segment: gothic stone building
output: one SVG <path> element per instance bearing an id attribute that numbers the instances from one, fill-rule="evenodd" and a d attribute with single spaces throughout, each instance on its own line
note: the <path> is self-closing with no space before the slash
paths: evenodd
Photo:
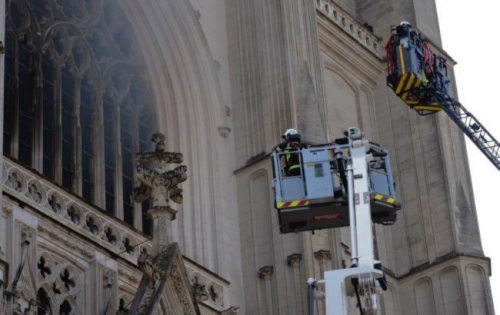
<path id="1" fill-rule="evenodd" d="M 390 149 L 398 196 L 404 206 L 394 226 L 375 226 L 377 256 L 386 269 L 389 287 L 380 304 L 386 314 L 494 314 L 489 283 L 490 263 L 482 251 L 463 136 L 445 115 L 419 117 L 389 91 L 385 82 L 384 46 L 391 25 L 407 19 L 431 41 L 436 51 L 453 61 L 442 49 L 434 0 L 135 0 L 1 0 L 0 27 L 3 51 L 0 67 L 4 77 L 1 100 L 3 117 L 2 204 L 0 219 L 0 296 L 2 300 L 0 314 L 104 314 L 127 313 L 142 276 L 136 265 L 139 254 L 151 249 L 151 222 L 147 215 L 148 202 L 137 203 L 131 198 L 135 182 L 134 153 L 152 150 L 151 135 L 156 132 L 165 133 L 167 150 L 183 153 L 189 179 L 182 184 L 185 202 L 177 207 L 177 219 L 168 224 L 169 239 L 179 244 L 182 281 L 168 284 L 156 309 L 156 314 L 307 314 L 306 278 L 321 278 L 325 270 L 342 268 L 349 257 L 349 231 L 344 229 L 280 235 L 271 187 L 272 171 L 268 156 L 285 129 L 295 126 L 307 141 L 321 143 L 337 137 L 348 126 L 359 126 L 369 138 Z M 192 285 L 199 305 L 189 308 L 174 296 Z M 315 306 L 319 314 L 324 314 L 324 302 L 318 299 Z"/>

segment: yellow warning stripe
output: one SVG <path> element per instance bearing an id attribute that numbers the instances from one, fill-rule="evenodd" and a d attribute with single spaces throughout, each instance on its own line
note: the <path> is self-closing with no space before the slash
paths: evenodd
<path id="1" fill-rule="evenodd" d="M 403 75 L 402 75 L 399 80 L 396 87 L 395 92 L 398 95 L 402 93 L 401 97 L 404 101 L 406 99 L 408 95 L 409 94 L 405 93 L 412 89 L 419 87 L 422 83 L 414 73 L 407 73 Z"/>
<path id="2" fill-rule="evenodd" d="M 400 94 L 402 90 L 405 83 L 405 82 L 407 75 L 405 74 L 401 76 L 396 87 L 395 92 L 398 96 Z"/>
<path id="3" fill-rule="evenodd" d="M 380 194 L 372 194 L 372 198 L 378 201 L 382 201 L 390 204 L 394 204 L 396 201 L 396 199 L 391 197 L 388 197 L 384 195 Z"/>
<path id="4" fill-rule="evenodd" d="M 413 107 L 412 108 L 412 109 L 417 110 L 422 110 L 437 111 L 441 111 L 442 109 L 441 107 L 437 106 L 432 106 L 418 105 Z"/>
<path id="5" fill-rule="evenodd" d="M 407 91 L 414 87 L 414 82 L 416 78 L 417 80 L 416 79 L 417 83 L 419 81 L 413 73 L 410 73 L 407 83 L 405 87 L 405 91 Z"/>
<path id="6" fill-rule="evenodd" d="M 279 202 L 277 203 L 277 207 L 278 209 L 285 208 L 289 208 L 301 206 L 305 206 L 309 205 L 309 200 L 297 200 L 295 201 Z"/>
<path id="7" fill-rule="evenodd" d="M 413 108 L 412 105 L 418 105 L 420 102 L 417 100 L 405 100 L 405 103 L 409 105 Z"/>

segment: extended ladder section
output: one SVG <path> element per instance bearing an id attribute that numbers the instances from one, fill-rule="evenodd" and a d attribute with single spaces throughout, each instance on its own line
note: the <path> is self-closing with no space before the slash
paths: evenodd
<path id="1" fill-rule="evenodd" d="M 281 233 L 308 231 L 349 226 L 350 222 L 348 190 L 349 192 L 347 167 L 352 164 L 351 150 L 348 143 L 343 145 L 329 145 L 313 146 L 286 152 L 274 152 L 272 156 L 274 175 L 273 185 L 275 193 L 275 207 L 278 212 Z M 371 204 L 371 218 L 374 223 L 389 225 L 396 221 L 396 211 L 401 208 L 400 203 L 396 201 L 394 184 L 388 151 L 376 144 L 367 142 L 366 147 L 368 159 L 362 162 L 367 171 L 367 175 L 362 179 L 371 187 L 367 195 L 360 196 L 365 200 L 369 200 Z M 287 176 L 284 171 L 287 155 L 297 155 L 300 162 L 301 171 L 299 176 Z M 354 202 L 361 202 L 357 198 Z"/>
<path id="2" fill-rule="evenodd" d="M 450 80 L 448 76 L 446 61 L 443 57 L 432 52 L 426 41 L 422 39 L 421 35 L 407 26 L 399 26 L 394 29 L 391 37 L 386 47 L 388 69 L 387 84 L 406 104 L 420 115 L 427 115 L 436 113 L 443 110 L 492 163 L 500 171 L 500 144 L 482 124 L 460 103 L 449 96 L 449 86 Z"/>

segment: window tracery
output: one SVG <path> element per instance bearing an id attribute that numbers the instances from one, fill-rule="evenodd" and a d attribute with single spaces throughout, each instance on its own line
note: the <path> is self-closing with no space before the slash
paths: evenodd
<path id="1" fill-rule="evenodd" d="M 44 257 L 42 255 L 39 260 L 39 262 L 37 266 L 39 270 L 39 271 L 43 278 L 46 278 L 47 275 L 51 275 L 52 274 L 51 270 L 47 265 Z"/>
<path id="2" fill-rule="evenodd" d="M 38 255 L 38 280 L 39 288 L 37 292 L 38 308 L 38 314 L 80 314 L 84 308 L 77 303 L 86 300 L 80 295 L 84 293 L 84 274 L 81 269 L 75 267 L 74 264 L 67 261 L 63 258 L 44 251 Z"/>
<path id="3" fill-rule="evenodd" d="M 97 206 L 142 230 L 149 232 L 148 221 L 145 214 L 148 204 L 136 205 L 131 198 L 134 179 L 133 154 L 149 149 L 151 136 L 156 130 L 155 115 L 141 66 L 142 62 L 134 41 L 133 31 L 116 0 L 7 0 L 4 114 L 4 154 L 8 155 Z M 69 210 L 68 214 L 73 221 L 76 217 Z M 37 193 L 35 187 L 30 187 L 30 193 Z"/>

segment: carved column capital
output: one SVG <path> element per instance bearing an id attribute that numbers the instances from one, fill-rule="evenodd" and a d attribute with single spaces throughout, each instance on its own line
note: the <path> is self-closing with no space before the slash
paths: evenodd
<path id="1" fill-rule="evenodd" d="M 314 253 L 314 257 L 321 263 L 323 263 L 328 260 L 331 260 L 331 252 L 327 250 L 320 250 Z"/>
<path id="2" fill-rule="evenodd" d="M 292 254 L 287 257 L 287 262 L 288 266 L 293 267 L 299 267 L 302 259 L 302 254 L 296 253 Z"/>
<path id="3" fill-rule="evenodd" d="M 274 272 L 274 267 L 272 266 L 265 266 L 259 269 L 259 278 L 263 280 L 271 280 L 272 276 Z"/>
<path id="4" fill-rule="evenodd" d="M 232 130 L 228 127 L 218 127 L 218 130 L 221 137 L 225 139 L 225 138 L 229 137 L 228 136 L 231 131 Z"/>

